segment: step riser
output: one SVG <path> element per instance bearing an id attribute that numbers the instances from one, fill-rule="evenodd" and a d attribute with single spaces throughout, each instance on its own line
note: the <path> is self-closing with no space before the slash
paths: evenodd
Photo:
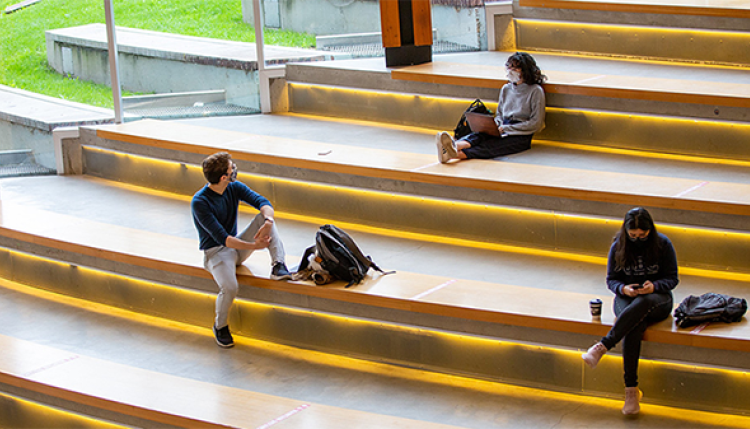
<path id="1" fill-rule="evenodd" d="M 441 239 L 452 237 L 480 242 L 500 244 L 605 257 L 614 235 L 621 225 L 621 220 L 567 215 L 551 211 L 529 210 L 386 193 L 338 186 L 322 185 L 267 176 L 241 174 L 240 179 L 253 189 L 269 198 L 280 212 L 341 222 L 347 222 L 379 228 L 432 235 Z M 155 188 L 190 196 L 206 182 L 197 166 L 88 148 L 84 151 L 87 174 L 139 186 Z M 750 248 L 750 234 L 736 233 L 660 225 L 660 230 L 668 235 L 679 250 L 678 256 L 682 266 L 750 272 L 750 261 L 745 255 L 745 249 Z M 240 171 L 247 171 L 239 161 Z"/>
<path id="2" fill-rule="evenodd" d="M 21 391 L 14 387 L 0 384 L 0 391 L 12 394 L 0 394 L 0 427 L 7 428 L 30 428 L 61 429 L 68 428 L 91 429 L 126 429 L 130 426 L 116 425 L 107 421 L 94 419 L 84 414 L 79 415 L 69 411 L 61 411 L 69 403 L 64 404 L 58 402 L 56 406 L 43 404 L 32 399 L 21 398 L 27 395 L 37 397 L 41 395 Z M 144 422 L 155 425 L 155 422 Z"/>
<path id="3" fill-rule="evenodd" d="M 236 301 L 229 320 L 235 334 L 337 354 L 492 380 L 573 392 L 618 397 L 622 391 L 621 359 L 613 354 L 604 358 L 595 371 L 588 370 L 580 359 L 580 351 L 507 342 L 493 338 L 470 336 L 296 309 L 288 307 L 255 303 L 241 299 Z M 9 276 L 8 266 L 14 267 L 10 280 L 33 287 L 181 322 L 203 327 L 212 325 L 215 296 L 142 281 L 19 253 L 5 251 L 2 258 L 3 276 Z M 646 391 L 649 402 L 700 409 L 728 411 L 741 414 L 750 412 L 745 399 L 750 392 L 750 380 L 745 373 L 687 365 L 679 365 L 643 359 L 640 366 L 641 388 Z M 91 294 L 96 288 L 107 293 Z"/>
<path id="4" fill-rule="evenodd" d="M 290 111 L 296 113 L 379 122 L 420 127 L 439 130 L 446 129 L 452 130 L 456 125 L 461 115 L 471 102 L 464 99 L 443 98 L 388 92 L 372 91 L 326 86 L 289 83 Z"/>
<path id="5" fill-rule="evenodd" d="M 643 8 L 636 4 L 627 5 L 625 4 L 615 5 L 623 8 L 632 7 L 638 8 L 638 12 L 614 10 L 584 10 L 589 6 L 584 2 L 570 2 L 574 7 L 579 5 L 582 9 L 565 9 L 550 7 L 521 7 L 517 0 L 513 4 L 513 14 L 514 18 L 583 22 L 598 24 L 612 24 L 688 28 L 745 31 L 750 30 L 750 25 L 746 18 L 719 16 L 704 16 L 688 14 L 648 13 L 643 13 Z"/>
<path id="6" fill-rule="evenodd" d="M 718 122 L 668 117 L 613 113 L 583 110 L 547 108 L 547 127 L 537 136 L 540 140 L 642 151 L 738 160 L 750 160 L 750 124 L 738 122 Z"/>
<path id="7" fill-rule="evenodd" d="M 569 52 L 610 55 L 656 59 L 736 65 L 750 65 L 750 33 L 719 31 L 709 31 L 694 29 L 663 29 L 648 27 L 607 25 L 556 21 L 526 20 L 517 19 L 515 23 L 518 48 L 522 50 Z"/>
<path id="8" fill-rule="evenodd" d="M 615 148 L 743 160 L 750 160 L 750 124 L 738 122 L 723 122 L 677 118 L 664 116 L 614 113 L 577 109 L 567 109 L 547 107 L 546 128 L 535 136 L 536 139 Z M 291 110 L 296 113 L 372 121 L 421 127 L 439 130 L 453 130 L 471 100 L 385 93 L 321 86 L 290 84 Z M 493 99 L 485 104 L 494 111 L 497 107 L 497 103 Z"/>

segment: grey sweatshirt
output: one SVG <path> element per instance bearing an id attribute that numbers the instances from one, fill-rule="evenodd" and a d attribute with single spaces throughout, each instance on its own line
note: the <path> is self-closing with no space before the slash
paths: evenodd
<path id="1" fill-rule="evenodd" d="M 541 86 L 536 84 L 530 85 L 523 83 L 516 85 L 508 83 L 501 88 L 496 117 L 502 119 L 509 119 L 520 122 L 515 124 L 503 126 L 503 133 L 511 135 L 528 135 L 542 130 L 545 126 L 544 122 L 545 118 L 545 95 Z"/>

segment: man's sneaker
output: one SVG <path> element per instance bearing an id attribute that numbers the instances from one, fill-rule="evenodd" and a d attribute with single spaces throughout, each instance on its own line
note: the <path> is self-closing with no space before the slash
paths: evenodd
<path id="1" fill-rule="evenodd" d="M 456 146 L 454 141 L 450 134 L 444 131 L 436 134 L 436 146 L 437 148 L 439 161 L 442 163 L 447 163 L 450 159 L 457 158 L 458 155 Z"/>
<path id="2" fill-rule="evenodd" d="M 214 325 L 213 330 L 215 335 L 216 341 L 219 346 L 223 348 L 230 348 L 234 346 L 233 338 L 229 331 L 229 327 L 227 326 L 217 329 Z"/>
<path id="3" fill-rule="evenodd" d="M 273 266 L 270 278 L 273 280 L 288 280 L 292 279 L 292 276 L 285 264 L 286 263 L 280 262 L 275 263 Z"/>
<path id="4" fill-rule="evenodd" d="M 601 359 L 604 354 L 608 351 L 606 347 L 600 341 L 588 349 L 587 353 L 582 354 L 582 358 L 587 365 L 592 368 L 595 368 Z"/>

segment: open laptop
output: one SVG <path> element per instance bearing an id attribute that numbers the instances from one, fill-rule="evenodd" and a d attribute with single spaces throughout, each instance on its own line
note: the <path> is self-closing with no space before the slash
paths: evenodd
<path id="1" fill-rule="evenodd" d="M 479 132 L 494 136 L 500 136 L 500 134 L 493 115 L 484 114 L 472 112 L 466 112 L 465 115 L 467 121 L 473 133 L 474 132 Z"/>

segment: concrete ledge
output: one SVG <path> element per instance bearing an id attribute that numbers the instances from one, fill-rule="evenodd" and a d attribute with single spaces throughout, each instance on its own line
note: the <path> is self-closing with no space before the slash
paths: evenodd
<path id="1" fill-rule="evenodd" d="M 57 168 L 52 132 L 57 128 L 86 125 L 99 125 L 113 122 L 113 112 L 110 110 L 67 101 L 5 86 L 0 85 L 0 150 L 32 150 L 35 161 L 44 167 L 52 169 Z"/>
<path id="2" fill-rule="evenodd" d="M 121 86 L 126 90 L 148 93 L 164 93 L 225 90 L 227 104 L 257 109 L 260 103 L 258 78 L 255 73 L 258 69 L 255 44 L 172 34 L 119 27 L 117 33 Z M 92 24 L 83 26 L 46 31 L 48 63 L 59 73 L 74 76 L 84 80 L 111 86 L 109 70 L 106 27 L 102 24 Z M 306 49 L 266 46 L 264 52 L 267 65 L 277 65 L 292 62 L 322 61 L 334 58 L 334 54 Z"/>
<path id="3" fill-rule="evenodd" d="M 114 116 L 112 110 L 92 106 L 80 103 L 72 102 L 6 86 L 0 84 L 0 121 L 9 122 L 50 133 L 57 127 L 80 125 L 94 125 L 112 123 Z"/>
<path id="4" fill-rule="evenodd" d="M 176 61 L 187 62 L 241 70 L 258 70 L 254 43 L 239 42 L 182 35 L 145 30 L 117 27 L 118 50 L 120 54 L 129 54 L 144 57 L 150 57 Z M 102 24 L 90 24 L 82 26 L 46 31 L 49 63 L 59 72 L 66 73 L 60 70 L 63 58 L 57 56 L 54 45 L 60 45 L 101 50 L 107 50 L 106 26 Z M 318 61 L 332 59 L 331 53 L 306 49 L 266 46 L 265 57 L 268 64 L 282 64 L 287 62 Z"/>

